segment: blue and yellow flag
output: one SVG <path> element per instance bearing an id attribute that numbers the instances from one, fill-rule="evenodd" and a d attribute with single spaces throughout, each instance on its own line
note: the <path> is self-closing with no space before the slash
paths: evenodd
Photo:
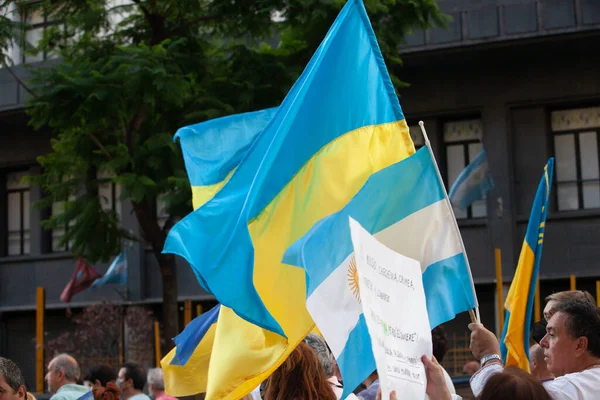
<path id="1" fill-rule="evenodd" d="M 529 372 L 529 353 L 530 331 L 536 286 L 538 278 L 549 199 L 553 177 L 554 159 L 550 158 L 546 166 L 534 200 L 524 241 L 516 271 L 505 302 L 506 315 L 504 329 L 502 334 L 501 347 L 502 358 L 507 366 L 512 365 Z"/>
<path id="2" fill-rule="evenodd" d="M 384 63 L 362 1 L 350 0 L 346 4 L 300 78 L 292 88 L 268 125 L 258 136 L 226 184 L 204 205 L 171 229 L 164 252 L 175 253 L 187 259 L 216 298 L 243 318 L 266 329 L 294 338 L 307 333 L 312 322 L 306 311 L 304 271 L 281 263 L 285 250 L 308 231 L 316 222 L 346 205 L 362 187 L 370 175 L 414 153 L 406 122 Z"/>
<path id="3" fill-rule="evenodd" d="M 272 108 L 254 112 L 232 115 L 180 128 L 174 136 L 174 141 L 179 138 L 185 163 L 193 194 L 193 208 L 197 209 L 213 197 L 229 179 L 235 169 L 247 152 L 258 135 L 272 119 L 277 109 Z"/>
<path id="4" fill-rule="evenodd" d="M 182 333 L 173 339 L 177 346 L 162 359 L 161 364 L 165 377 L 165 393 L 176 397 L 199 393 L 203 393 L 207 391 L 208 370 L 215 338 L 216 326 L 220 309 L 220 304 L 209 311 L 197 317 L 188 324 Z"/>
<path id="5" fill-rule="evenodd" d="M 364 7 L 362 0 L 349 0 L 342 10 L 305 70 L 265 128 L 260 131 L 225 184 L 202 206 L 185 218 L 170 231 L 164 251 L 182 256 L 190 263 L 202 285 L 213 294 L 222 305 L 217 324 L 208 374 L 207 398 L 238 398 L 249 392 L 274 371 L 313 327 L 314 323 L 306 309 L 305 270 L 282 263 L 285 250 L 304 235 L 322 218 L 340 210 L 356 195 L 371 175 L 415 153 L 405 120 Z"/>

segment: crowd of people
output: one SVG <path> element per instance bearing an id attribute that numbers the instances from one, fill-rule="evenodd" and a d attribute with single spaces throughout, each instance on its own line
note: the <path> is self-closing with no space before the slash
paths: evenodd
<path id="1" fill-rule="evenodd" d="M 533 328 L 529 355 L 530 373 L 511 366 L 505 368 L 500 353 L 500 344 L 495 335 L 481 324 L 473 323 L 468 326 L 471 331 L 471 352 L 481 362 L 468 365 L 473 373 L 469 384 L 476 398 L 483 400 L 509 399 L 514 400 L 586 400 L 600 397 L 600 311 L 590 293 L 580 291 L 565 291 L 548 296 L 543 320 Z M 117 371 L 106 365 L 92 367 L 83 378 L 77 361 L 69 355 L 61 354 L 52 359 L 48 365 L 45 379 L 53 400 L 178 400 L 164 393 L 164 376 L 160 368 L 150 369 L 146 375 L 142 367 L 135 363 L 127 362 Z M 311 333 L 291 354 L 285 362 L 258 388 L 242 400 L 336 400 L 341 398 L 344 387 L 336 362 L 327 344 L 321 336 Z M 430 400 L 443 400 L 460 399 L 448 374 L 440 364 L 448 349 L 443 328 L 437 327 L 432 332 L 433 358 L 422 357 L 427 377 L 426 394 Z M 0 357 L 0 400 L 36 400 L 27 390 L 23 376 L 17 365 L 9 359 Z M 382 398 L 377 371 L 373 372 L 348 398 L 356 400 L 378 400 Z M 402 395 L 392 392 L 389 399 L 402 399 Z"/>
<path id="2" fill-rule="evenodd" d="M 48 365 L 45 379 L 48 391 L 51 395 L 50 400 L 178 400 L 164 392 L 164 375 L 160 368 L 150 369 L 147 374 L 140 365 L 132 362 L 124 363 L 118 371 L 107 365 L 93 366 L 83 377 L 78 363 L 73 357 L 67 354 L 60 354 L 53 358 Z M 17 365 L 12 361 L 6 358 L 0 357 L 0 400 L 35 400 L 33 394 L 27 391 L 23 374 Z M 149 394 L 143 393 L 146 387 Z"/>

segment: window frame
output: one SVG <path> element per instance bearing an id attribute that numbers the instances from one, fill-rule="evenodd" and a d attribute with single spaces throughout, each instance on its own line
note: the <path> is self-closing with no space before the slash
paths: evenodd
<path id="1" fill-rule="evenodd" d="M 2 211 L 6 220 L 5 224 L 3 227 L 5 237 L 4 238 L 4 250 L 2 256 L 5 257 L 18 257 L 29 256 L 31 253 L 31 242 L 32 238 L 31 215 L 29 221 L 30 225 L 28 229 L 29 233 L 30 248 L 28 253 L 25 252 L 25 235 L 26 231 L 24 228 L 24 212 L 25 208 L 24 199 L 24 193 L 29 192 L 30 203 L 26 207 L 31 208 L 31 184 L 27 188 L 9 189 L 8 186 L 8 175 L 16 173 L 22 173 L 29 174 L 29 169 L 25 168 L 16 168 L 3 171 L 3 195 L 6 202 Z M 20 227 L 19 233 L 20 247 L 18 254 L 9 254 L 9 241 L 11 232 L 9 229 L 9 195 L 15 193 L 19 193 L 20 209 L 19 221 Z"/>
<path id="2" fill-rule="evenodd" d="M 27 32 L 41 28 L 42 28 L 42 39 L 45 32 L 46 28 L 56 25 L 61 25 L 62 21 L 53 20 L 49 19 L 47 13 L 42 13 L 43 21 L 36 23 L 28 23 L 27 20 L 33 10 L 27 8 L 27 3 L 23 8 L 24 12 L 19 14 L 19 19 L 21 23 L 29 25 L 23 31 L 23 41 L 19 45 L 20 50 L 19 59 L 22 64 L 26 64 L 38 62 L 43 62 L 49 60 L 48 52 L 44 50 L 41 55 L 41 60 L 27 60 L 28 57 L 39 57 L 39 53 L 35 55 L 29 55 L 25 54 L 25 50 L 27 39 Z M 29 2 L 33 4 L 41 2 L 41 0 L 39 1 L 34 0 Z M 36 42 L 35 46 L 37 46 Z"/>
<path id="3" fill-rule="evenodd" d="M 443 173 L 442 177 L 448 194 L 451 188 L 448 174 L 449 170 L 448 165 L 448 147 L 461 145 L 463 148 L 463 154 L 464 162 L 463 171 L 470 163 L 469 145 L 474 144 L 483 144 L 483 121 L 480 115 L 475 115 L 471 114 L 458 117 L 439 120 L 439 134 L 441 139 L 442 153 L 441 161 L 443 161 Z M 453 141 L 446 141 L 444 129 L 445 125 L 449 123 L 465 121 L 469 121 L 470 120 L 477 120 L 481 122 L 482 129 L 481 136 L 476 139 L 468 139 Z M 456 219 L 459 223 L 462 221 L 482 221 L 488 219 L 488 208 L 486 202 L 486 212 L 484 216 L 473 217 L 472 205 L 467 207 L 465 217 L 456 217 Z"/>
<path id="4" fill-rule="evenodd" d="M 595 133 L 597 143 L 596 150 L 599 172 L 600 170 L 600 127 L 592 127 L 561 131 L 554 131 L 550 123 L 550 130 L 552 150 L 555 160 L 557 152 L 555 137 L 562 136 L 573 135 L 574 139 L 575 166 L 576 176 L 576 181 L 571 180 L 559 181 L 557 171 L 554 172 L 553 180 L 556 185 L 556 189 L 554 195 L 555 205 L 555 210 L 559 212 L 573 212 L 587 210 L 598 210 L 600 207 L 584 208 L 583 183 L 590 182 L 600 183 L 600 177 L 596 179 L 582 179 L 582 172 L 580 142 L 580 135 L 583 133 Z M 577 184 L 578 207 L 575 209 L 560 209 L 559 192 L 557 187 L 561 184 Z M 577 108 L 570 108 L 562 110 L 577 110 Z M 553 111 L 563 111 L 561 110 L 551 110 L 550 117 Z"/>

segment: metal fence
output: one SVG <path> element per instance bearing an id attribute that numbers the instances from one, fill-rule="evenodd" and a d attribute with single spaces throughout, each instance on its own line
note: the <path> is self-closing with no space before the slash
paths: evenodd
<path id="1" fill-rule="evenodd" d="M 470 339 L 470 332 L 465 332 L 461 334 L 453 333 L 452 335 L 448 335 L 448 346 L 449 350 L 443 360 L 442 364 L 448 373 L 453 377 L 468 376 L 463 372 L 463 368 L 468 361 L 479 361 L 473 356 L 469 347 Z"/>

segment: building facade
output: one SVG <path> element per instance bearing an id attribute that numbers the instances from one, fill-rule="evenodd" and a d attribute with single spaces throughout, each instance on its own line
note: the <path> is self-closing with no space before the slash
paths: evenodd
<path id="1" fill-rule="evenodd" d="M 497 328 L 496 313 L 494 248 L 501 249 L 505 293 L 512 278 L 523 240 L 534 195 L 546 161 L 554 156 L 556 165 L 541 268 L 541 298 L 553 291 L 569 289 L 569 275 L 576 274 L 578 287 L 595 293 L 595 282 L 600 276 L 600 71 L 600 3 L 595 0 L 438 0 L 439 7 L 454 18 L 448 28 L 414 32 L 400 51 L 405 64 L 396 73 L 411 86 L 401 90 L 401 103 L 417 147 L 424 143 L 416 125 L 419 120 L 424 121 L 446 184 L 450 186 L 463 168 L 482 148 L 486 149 L 495 186 L 486 199 L 457 215 L 477 288 L 483 323 Z M 44 232 L 39 224 L 52 211 L 32 209 L 30 204 L 41 197 L 41 189 L 21 184 L 20 176 L 38 171 L 35 159 L 50 150 L 50 134 L 29 130 L 23 107 L 28 94 L 5 69 L 0 71 L 0 353 L 21 362 L 29 381 L 34 378 L 35 288 L 43 285 L 46 289 L 48 310 L 47 331 L 59 330 L 65 321 L 63 304 L 59 299 L 62 289 L 73 273 L 74 264 L 67 248 L 58 248 L 55 239 L 61 232 Z M 154 257 L 142 244 L 132 244 L 128 249 L 129 270 L 127 300 L 134 303 L 159 304 L 161 296 L 160 274 Z M 210 301 L 210 296 L 201 290 L 189 266 L 179 262 L 179 297 L 201 303 Z M 447 329 L 458 350 L 450 354 L 455 365 L 450 371 L 459 371 L 465 359 L 466 335 L 467 314 L 447 324 Z M 138 229 L 126 202 L 118 202 L 118 188 L 105 187 L 106 206 L 120 210 L 124 225 L 134 231 Z M 119 300 L 118 296 L 108 291 L 88 292 L 76 296 L 72 306 L 79 307 L 106 299 Z M 27 80 L 26 69 L 17 67 L 17 74 Z M 97 266 L 103 273 L 107 266 Z"/>

